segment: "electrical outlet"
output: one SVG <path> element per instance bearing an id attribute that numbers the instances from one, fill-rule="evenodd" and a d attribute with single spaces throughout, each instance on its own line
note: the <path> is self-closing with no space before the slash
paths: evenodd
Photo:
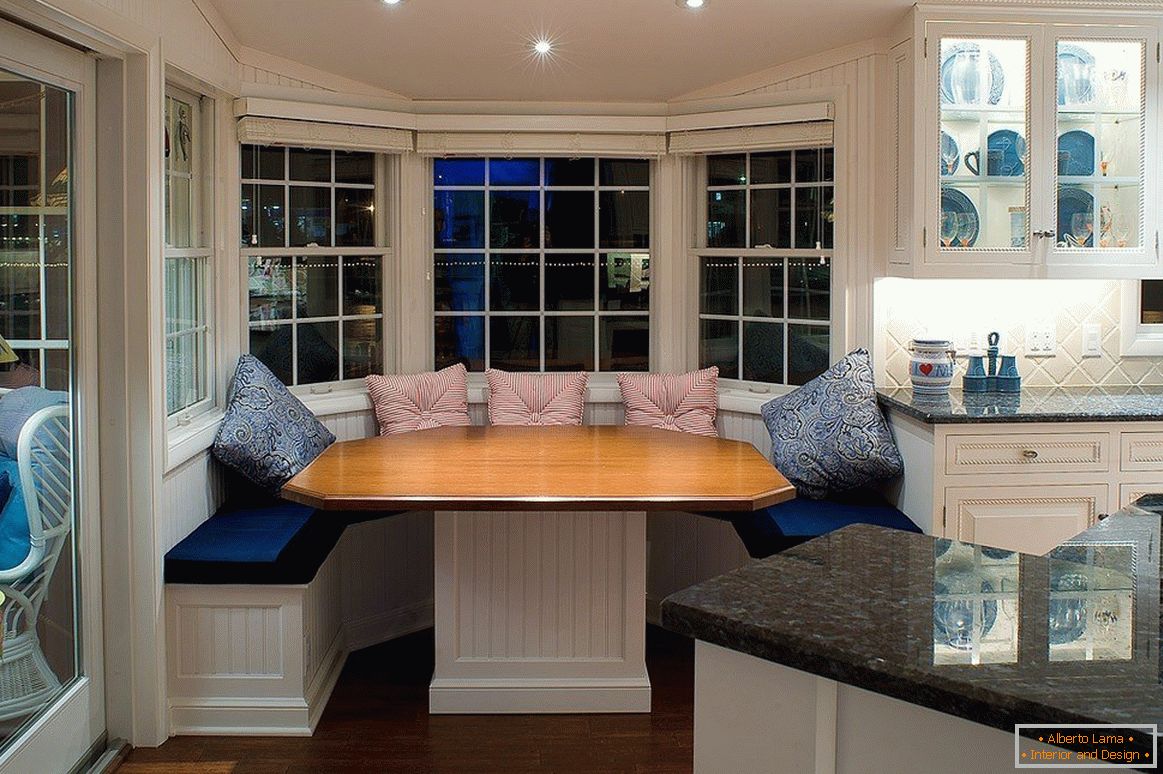
<path id="1" fill-rule="evenodd" d="M 1101 324 L 1084 324 L 1082 327 L 1082 357 L 1101 357 L 1102 353 L 1102 329 Z"/>
<path id="2" fill-rule="evenodd" d="M 1026 333 L 1025 349 L 1027 357 L 1052 357 L 1056 355 L 1056 332 L 1054 323 L 1037 323 L 1027 326 Z"/>

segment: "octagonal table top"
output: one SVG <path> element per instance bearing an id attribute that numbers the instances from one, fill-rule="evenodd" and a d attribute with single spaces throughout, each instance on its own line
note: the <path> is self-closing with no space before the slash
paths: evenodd
<path id="1" fill-rule="evenodd" d="M 325 510 L 394 510 L 751 511 L 794 498 L 794 487 L 750 444 L 652 428 L 613 426 L 555 427 L 449 427 L 335 443 L 283 488 L 282 497 Z"/>

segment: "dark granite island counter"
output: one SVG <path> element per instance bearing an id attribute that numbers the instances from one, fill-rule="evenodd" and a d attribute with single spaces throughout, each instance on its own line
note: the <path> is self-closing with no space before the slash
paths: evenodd
<path id="1" fill-rule="evenodd" d="M 1163 687 L 1160 676 L 1160 539 L 1163 496 L 1144 498 L 1041 557 L 867 526 L 852 526 L 672 595 L 661 604 L 663 626 L 696 639 L 695 772 L 993 772 L 1013 769 L 1015 723 L 1163 723 Z"/>

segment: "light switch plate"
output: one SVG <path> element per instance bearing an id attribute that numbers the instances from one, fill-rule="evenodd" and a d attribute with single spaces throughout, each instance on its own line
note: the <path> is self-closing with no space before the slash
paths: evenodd
<path id="1" fill-rule="evenodd" d="M 1102 329 L 1101 324 L 1093 323 L 1095 324 L 1083 324 L 1082 331 L 1083 357 L 1100 357 L 1102 354 Z"/>
<path id="2" fill-rule="evenodd" d="M 1055 325 L 1051 322 L 1042 322 L 1028 325 L 1026 331 L 1025 349 L 1027 357 L 1054 357 L 1056 353 L 1057 342 Z"/>

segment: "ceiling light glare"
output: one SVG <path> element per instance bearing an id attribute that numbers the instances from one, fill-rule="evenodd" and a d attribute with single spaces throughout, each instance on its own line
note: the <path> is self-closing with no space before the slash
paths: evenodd
<path id="1" fill-rule="evenodd" d="M 403 0 L 381 0 L 386 5 L 392 6 L 399 5 Z"/>
<path id="2" fill-rule="evenodd" d="M 698 9 L 703 7 L 705 3 L 705 0 L 676 0 L 676 4 L 680 7 L 688 9 Z"/>
<path id="3" fill-rule="evenodd" d="M 533 49 L 536 54 L 543 57 L 549 55 L 552 50 L 552 43 L 547 39 L 542 38 L 534 42 Z"/>

